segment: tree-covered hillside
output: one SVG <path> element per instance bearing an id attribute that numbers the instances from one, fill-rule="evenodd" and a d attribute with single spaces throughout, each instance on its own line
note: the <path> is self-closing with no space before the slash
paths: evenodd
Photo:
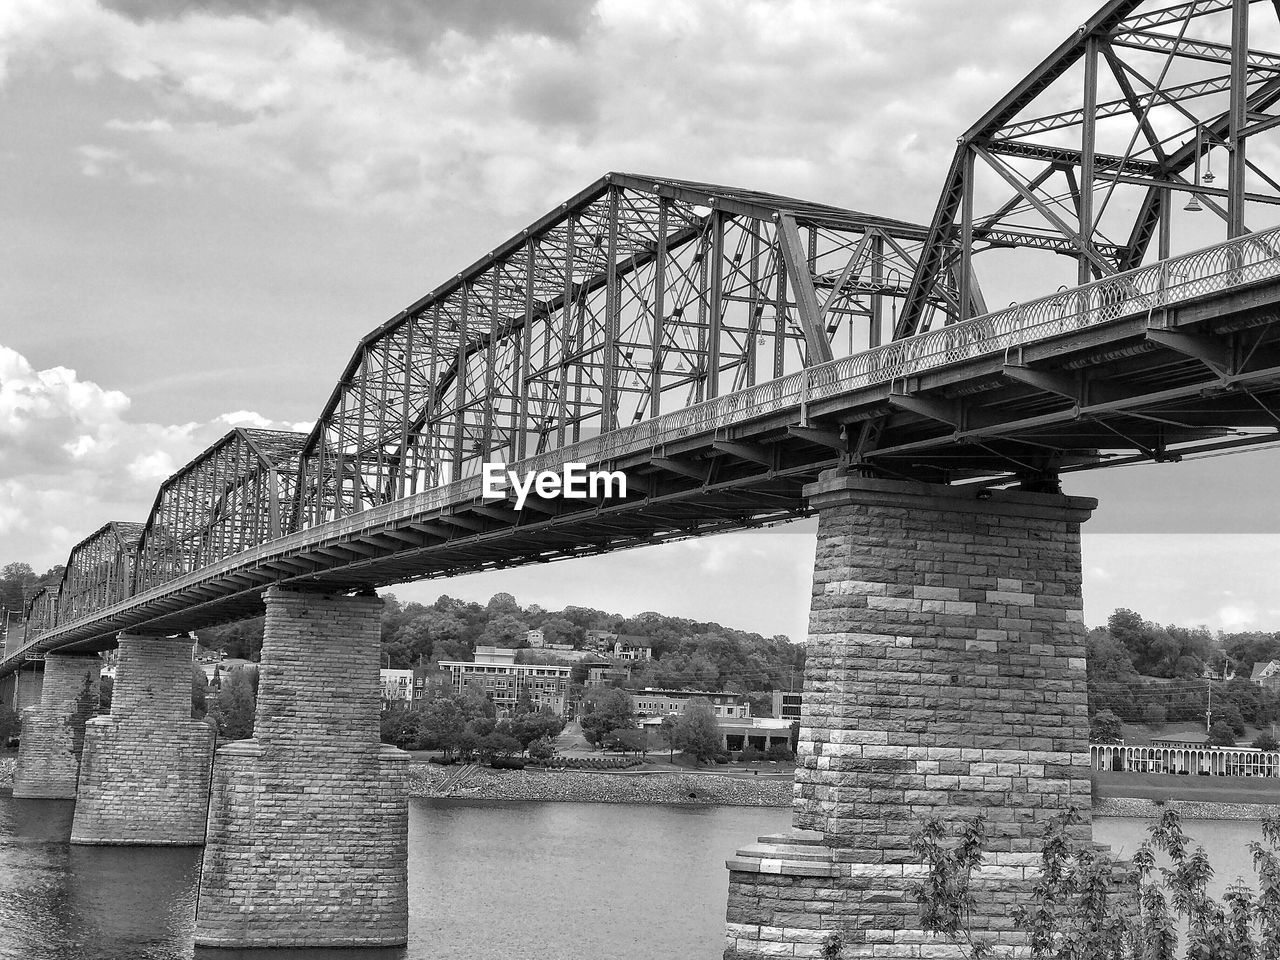
<path id="1" fill-rule="evenodd" d="M 523 608 L 510 594 L 499 593 L 483 604 L 442 596 L 432 604 L 404 603 L 387 594 L 382 620 L 382 641 L 387 663 L 396 669 L 445 660 L 470 659 L 477 644 L 527 648 L 526 633 L 531 629 L 542 629 L 546 643 L 568 644 L 581 650 L 591 629 L 650 639 L 654 658 L 650 664 L 637 664 L 632 677 L 632 686 L 696 687 L 705 689 L 743 691 L 799 688 L 803 677 L 804 647 L 783 636 L 768 637 L 710 622 L 702 622 L 650 612 L 630 618 L 586 607 L 572 606 L 554 612 L 533 604 Z M 261 618 L 199 632 L 202 644 L 226 651 L 228 655 L 256 659 L 261 648 L 262 622 Z M 530 658 L 555 657 L 551 651 L 529 651 Z"/>

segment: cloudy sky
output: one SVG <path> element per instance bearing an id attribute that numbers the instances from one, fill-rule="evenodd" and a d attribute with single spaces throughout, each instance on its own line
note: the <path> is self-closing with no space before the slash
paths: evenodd
<path id="1" fill-rule="evenodd" d="M 70 546 L 108 519 L 144 520 L 159 482 L 235 423 L 307 429 L 360 336 L 607 170 L 629 170 L 771 190 L 917 221 L 928 220 L 957 135 L 1075 27 L 1091 5 L 995 0 L 958 7 L 953 0 L 382 0 L 3 0 L 0 12 L 0 384 L 0 563 L 20 559 L 40 569 L 63 560 Z M 1160 621 L 1280 629 L 1275 453 L 1074 476 L 1068 490 L 1103 499 L 1086 541 L 1087 616 L 1097 622 L 1121 604 Z M 628 612 L 652 609 L 803 636 L 814 525 L 733 535 L 542 568 L 397 589 L 402 597 L 431 598 L 441 591 L 482 599 L 499 588 L 544 605 L 585 604 Z"/>

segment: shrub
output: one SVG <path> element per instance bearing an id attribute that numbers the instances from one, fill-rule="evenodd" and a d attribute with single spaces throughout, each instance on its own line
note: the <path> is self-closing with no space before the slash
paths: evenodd
<path id="1" fill-rule="evenodd" d="M 1159 704 L 1148 704 L 1143 710 L 1142 717 L 1144 722 L 1149 726 L 1158 728 L 1163 726 L 1166 721 L 1167 715 L 1166 708 Z"/>
<path id="2" fill-rule="evenodd" d="M 1277 742 L 1276 738 L 1269 733 L 1264 731 L 1258 735 L 1252 743 L 1253 748 L 1270 752 L 1280 749 L 1280 743 Z"/>
<path id="3" fill-rule="evenodd" d="M 1222 719 L 1214 722 L 1209 731 L 1206 743 L 1210 746 L 1224 746 L 1228 747 L 1236 745 L 1236 734 L 1228 723 Z"/>
<path id="4" fill-rule="evenodd" d="M 1203 847 L 1192 849 L 1176 813 L 1166 807 L 1131 860 L 1132 872 L 1126 871 L 1104 852 L 1070 839 L 1069 828 L 1080 819 L 1074 812 L 1053 820 L 1041 853 L 1041 870 L 1027 888 L 1023 900 L 1009 911 L 1014 931 L 1028 938 L 1031 960 L 1106 958 L 1110 960 L 1176 960 L 1180 930 L 1186 933 L 1185 957 L 1197 960 L 1274 957 L 1280 940 L 1280 899 L 1274 895 L 1280 876 L 1280 818 L 1267 818 L 1262 827 L 1264 842 L 1247 845 L 1258 877 L 1259 898 L 1240 883 L 1229 886 L 1220 903 L 1205 892 L 1213 873 Z M 912 886 L 924 931 L 943 935 L 971 958 L 994 957 L 991 944 L 971 932 L 969 917 L 975 900 L 969 882 L 984 861 L 985 821 L 981 814 L 951 837 L 941 819 L 929 819 L 912 837 L 912 848 L 925 865 L 924 877 Z M 1115 883 L 1125 872 L 1132 878 L 1132 885 Z M 1156 866 L 1157 853 L 1171 866 Z"/>
<path id="5" fill-rule="evenodd" d="M 740 758 L 742 762 L 755 762 L 761 760 L 764 755 L 761 751 L 750 745 L 748 745 L 741 751 Z"/>
<path id="6" fill-rule="evenodd" d="M 795 754 L 789 746 L 785 744 L 776 744 L 770 747 L 766 755 L 769 760 L 781 762 L 792 762 L 795 758 Z"/>
<path id="7" fill-rule="evenodd" d="M 1120 719 L 1108 709 L 1098 712 L 1091 721 L 1090 728 L 1090 741 L 1096 743 L 1118 743 L 1122 741 L 1122 728 Z"/>

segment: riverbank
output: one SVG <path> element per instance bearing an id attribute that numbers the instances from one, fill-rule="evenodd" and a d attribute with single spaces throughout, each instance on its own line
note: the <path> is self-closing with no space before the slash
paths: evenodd
<path id="1" fill-rule="evenodd" d="M 463 772 L 461 767 L 414 762 L 409 765 L 410 795 L 415 797 L 648 804 L 696 804 L 769 807 L 789 807 L 792 799 L 792 778 L 704 773 L 681 773 L 589 772 L 566 770 L 493 770 L 484 766 L 467 770 L 462 781 L 454 786 L 449 782 Z M 0 789 L 11 788 L 16 757 L 0 757 Z"/>
<path id="2" fill-rule="evenodd" d="M 1280 804 L 1239 803 L 1187 800 L 1154 800 L 1130 797 L 1095 799 L 1093 805 L 1093 818 L 1115 817 L 1157 820 L 1163 810 L 1174 810 L 1182 820 L 1225 820 L 1260 821 L 1275 816 L 1280 816 Z"/>
<path id="3" fill-rule="evenodd" d="M 1224 820 L 1262 820 L 1270 816 L 1280 816 L 1280 780 L 1264 778 L 1174 776 L 1163 774 L 1142 774 L 1095 771 L 1092 775 L 1094 817 L 1132 817 L 1148 819 L 1158 817 L 1162 809 L 1173 809 L 1183 819 Z"/>
<path id="4" fill-rule="evenodd" d="M 457 767 L 443 767 L 433 764 L 415 763 L 410 765 L 410 795 L 420 797 L 645 804 L 701 804 L 776 807 L 790 807 L 792 796 L 792 779 L 755 776 L 734 776 L 710 773 L 674 773 L 592 772 L 568 770 L 495 770 L 479 766 L 466 772 L 458 784 L 453 782 L 460 772 Z"/>

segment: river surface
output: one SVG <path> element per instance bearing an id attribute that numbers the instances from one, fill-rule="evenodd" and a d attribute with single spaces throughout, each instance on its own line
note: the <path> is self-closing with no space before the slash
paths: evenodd
<path id="1" fill-rule="evenodd" d="M 723 860 L 758 835 L 786 830 L 790 813 L 776 808 L 548 803 L 413 799 L 410 812 L 410 943 L 407 949 L 347 951 L 194 951 L 192 943 L 200 850 L 70 846 L 71 801 L 18 801 L 0 794 L 0 958 L 19 960 L 234 960 L 318 960 L 335 957 L 357 960 L 696 960 L 720 957 L 727 876 Z M 1260 838 L 1260 825 L 1243 821 L 1187 821 L 1186 833 L 1207 848 L 1218 874 L 1212 886 L 1218 894 L 1237 877 L 1253 877 L 1247 842 Z M 1095 822 L 1095 838 L 1122 855 L 1130 855 L 1145 836 L 1146 821 L 1106 817 Z"/>

